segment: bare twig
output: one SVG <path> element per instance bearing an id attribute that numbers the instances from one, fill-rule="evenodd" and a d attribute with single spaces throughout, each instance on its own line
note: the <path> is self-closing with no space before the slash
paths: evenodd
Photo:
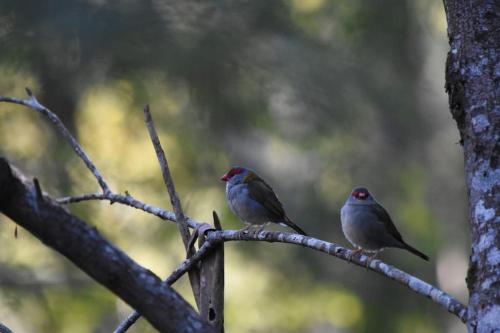
<path id="1" fill-rule="evenodd" d="M 128 317 L 120 323 L 118 327 L 112 332 L 115 333 L 122 333 L 127 331 L 131 326 L 135 324 L 135 322 L 139 319 L 141 315 L 136 311 L 131 312 Z"/>
<path id="2" fill-rule="evenodd" d="M 190 235 L 185 216 L 182 209 L 181 203 L 176 192 L 175 187 L 169 168 L 167 159 L 158 137 L 150 111 L 148 106 L 146 105 L 144 109 L 145 120 L 151 140 L 153 144 L 161 169 L 163 178 L 169 194 L 171 203 L 173 208 L 180 233 L 187 250 L 188 246 Z"/>
<path id="3" fill-rule="evenodd" d="M 111 194 L 91 193 L 75 196 L 65 197 L 57 199 L 58 203 L 63 204 L 75 203 L 85 201 L 89 201 L 94 200 L 115 202 L 139 209 L 165 220 L 176 222 L 175 215 L 173 212 L 145 203 L 136 199 L 131 194 L 124 195 L 109 193 Z M 187 225 L 192 228 L 196 228 L 200 223 L 186 216 Z"/>
<path id="4" fill-rule="evenodd" d="M 351 251 L 336 244 L 305 236 L 287 233 L 262 231 L 255 234 L 234 230 L 212 231 L 208 233 L 207 242 L 213 245 L 221 242 L 234 241 L 257 241 L 276 242 L 296 244 L 323 252 L 363 267 L 368 265 L 369 269 L 379 273 L 406 286 L 411 290 L 430 299 L 458 317 L 465 323 L 467 314 L 466 307 L 454 298 L 441 290 L 421 280 L 379 260 L 368 261 L 368 257 L 363 255 L 357 257 L 352 255 Z M 144 211 L 169 221 L 178 222 L 178 226 L 185 225 L 195 229 L 200 223 L 183 215 L 180 204 L 175 203 L 174 198 L 178 199 L 172 184 L 173 194 L 171 198 L 175 213 L 144 203 L 134 198 L 130 194 L 125 195 L 113 194 L 97 169 L 74 138 L 64 126 L 57 116 L 38 102 L 31 92 L 27 88 L 29 99 L 25 100 L 9 97 L 0 97 L 0 102 L 4 102 L 24 105 L 45 115 L 49 118 L 68 141 L 75 151 L 82 159 L 98 181 L 104 193 L 96 193 L 58 199 L 59 203 L 68 203 L 92 200 L 107 200 L 111 202 L 118 202 Z M 204 253 L 199 251 L 190 260 L 194 260 L 196 255 L 200 256 Z M 163 176 L 168 186 L 167 178 L 172 180 L 168 171 L 168 177 Z M 4 193 L 0 192 L 0 200 Z M 5 184 L 0 183 L 0 188 Z M 163 156 L 166 166 L 166 160 Z"/>
<path id="5" fill-rule="evenodd" d="M 191 269 L 196 263 L 204 258 L 217 244 L 216 242 L 207 241 L 191 257 L 184 260 L 182 264 L 177 267 L 165 281 L 167 284 L 171 285 L 177 281 L 183 274 Z"/>
<path id="6" fill-rule="evenodd" d="M 176 192 L 174 183 L 169 169 L 168 162 L 156 131 L 150 110 L 147 104 L 144 109 L 145 122 L 158 159 L 162 173 L 162 174 L 170 199 L 175 215 L 175 219 L 188 256 L 191 255 L 189 245 L 190 233 L 182 207 L 178 196 Z M 189 279 L 197 306 L 200 308 L 200 298 L 199 294 L 200 288 L 200 279 L 199 270 L 194 269 L 194 270 L 189 271 Z"/>
<path id="7" fill-rule="evenodd" d="M 193 256 L 183 261 L 171 274 L 164 282 L 169 285 L 173 284 L 181 277 L 190 270 L 212 250 L 218 243 L 214 242 L 206 241 Z M 121 333 L 125 332 L 139 319 L 141 315 L 137 311 L 133 311 L 125 320 L 121 322 L 119 326 L 112 333 Z"/>
<path id="8" fill-rule="evenodd" d="M 57 115 L 43 105 L 39 103 L 35 96 L 29 88 L 25 88 L 29 98 L 27 99 L 22 99 L 0 96 L 0 102 L 12 103 L 22 105 L 32 109 L 46 116 L 57 128 L 68 142 L 75 152 L 84 162 L 89 170 L 90 170 L 97 180 L 100 186 L 105 194 L 110 192 L 109 186 L 107 184 L 101 174 L 80 145 L 64 125 Z"/>

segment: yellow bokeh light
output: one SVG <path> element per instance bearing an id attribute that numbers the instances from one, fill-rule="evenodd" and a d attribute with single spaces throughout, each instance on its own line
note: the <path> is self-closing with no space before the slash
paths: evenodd
<path id="1" fill-rule="evenodd" d="M 0 103 L 0 151 L 12 156 L 25 159 L 36 159 L 42 157 L 45 152 L 44 148 L 47 144 L 48 139 L 43 127 L 41 117 L 37 112 L 22 106 L 12 104 Z M 26 98 L 26 92 L 24 87 L 28 86 L 36 92 L 39 88 L 37 83 L 33 76 L 28 72 L 18 68 L 10 67 L 5 65 L 0 67 L 0 95 L 22 98 Z"/>
<path id="2" fill-rule="evenodd" d="M 96 87 L 89 90 L 82 99 L 77 119 L 78 131 L 81 143 L 104 172 L 113 175 L 115 180 L 139 182 L 154 179 L 159 173 L 158 163 L 143 120 L 142 111 L 132 103 L 131 93 L 124 82 L 119 82 L 116 86 L 108 87 Z M 164 146 L 175 147 L 174 140 L 170 135 L 159 132 L 160 138 Z"/>
<path id="3" fill-rule="evenodd" d="M 301 13 L 309 13 L 314 12 L 318 10 L 324 5 L 325 1 L 326 0 L 292 0 L 292 5 L 294 9 L 295 10 Z"/>

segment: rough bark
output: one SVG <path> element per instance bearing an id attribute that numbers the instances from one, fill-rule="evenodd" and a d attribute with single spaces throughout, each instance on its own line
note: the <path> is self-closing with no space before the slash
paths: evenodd
<path id="1" fill-rule="evenodd" d="M 450 48 L 447 59 L 446 78 L 446 89 L 449 95 L 449 102 L 451 113 L 457 124 L 464 152 L 465 168 L 465 176 L 469 202 L 469 216 L 471 231 L 471 252 L 467 282 L 470 297 L 467 322 L 469 332 L 500 332 L 500 171 L 499 167 L 500 131 L 500 2 L 496 0 L 445 0 Z"/>
<path id="2" fill-rule="evenodd" d="M 213 326 L 218 333 L 224 333 L 224 245 L 222 242 L 211 251 L 210 255 L 201 260 L 200 267 L 200 314 L 202 318 Z M 221 232 L 222 228 L 217 213 L 213 212 L 214 220 L 214 227 Z M 200 239 L 200 249 L 205 241 L 203 235 Z"/>
<path id="3" fill-rule="evenodd" d="M 106 287 L 136 309 L 156 328 L 161 332 L 205 333 L 214 331 L 210 325 L 202 320 L 194 310 L 183 298 L 151 272 L 136 263 L 124 253 L 101 236 L 97 230 L 69 213 L 47 196 L 40 195 L 33 185 L 28 182 L 17 172 L 12 169 L 6 160 L 0 157 L 0 211 L 30 232 L 47 245 L 62 254 L 99 283 Z"/>

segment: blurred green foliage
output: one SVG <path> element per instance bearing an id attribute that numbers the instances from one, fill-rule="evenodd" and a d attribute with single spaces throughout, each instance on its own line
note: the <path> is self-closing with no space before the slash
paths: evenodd
<path id="1" fill-rule="evenodd" d="M 217 180 L 230 165 L 240 164 L 254 168 L 273 185 L 293 219 L 313 236 L 347 245 L 340 230 L 338 212 L 353 185 L 366 184 L 391 213 L 405 239 L 432 257 L 430 264 L 397 250 L 387 250 L 381 257 L 465 300 L 465 274 L 468 245 L 461 151 L 456 129 L 448 110 L 443 87 L 446 46 L 444 10 L 440 1 L 379 0 L 375 1 L 290 0 L 126 1 L 89 0 L 71 1 L 24 1 L 4 0 L 0 2 L 0 95 L 23 97 L 25 85 L 31 87 L 41 101 L 59 115 L 81 143 L 115 191 L 128 191 L 146 202 L 169 208 L 169 202 L 143 120 L 141 108 L 149 103 L 182 200 L 190 217 L 209 222 L 212 209 L 218 211 L 226 228 L 241 227 L 224 202 L 224 185 Z M 306 249 L 280 244 L 226 244 L 226 332 L 274 332 L 465 332 L 459 321 L 440 308 L 383 277 Z M 14 238 L 14 223 L 0 215 L 0 320 L 17 332 L 110 332 L 129 311 L 127 306 L 23 230 Z M 0 152 L 29 174 L 38 176 L 44 189 L 55 197 L 97 191 L 97 183 L 48 121 L 32 111 L 4 103 L 0 107 Z M 94 225 L 133 258 L 159 275 L 166 276 L 185 256 L 175 226 L 126 207 L 94 202 L 71 205 L 72 211 Z M 192 302 L 188 285 L 184 279 L 175 287 Z M 154 332 L 143 319 L 130 332 Z M 451 266 L 457 275 L 442 270 Z"/>

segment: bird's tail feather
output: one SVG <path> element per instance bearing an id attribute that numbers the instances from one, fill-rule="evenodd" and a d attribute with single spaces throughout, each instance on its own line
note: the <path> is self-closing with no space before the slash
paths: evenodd
<path id="1" fill-rule="evenodd" d="M 414 254 L 427 261 L 429 261 L 429 257 L 423 253 L 406 243 L 404 242 L 403 241 L 403 246 L 402 248 Z"/>
<path id="2" fill-rule="evenodd" d="M 285 221 L 284 219 L 283 224 L 293 229 L 300 234 L 305 235 L 303 236 L 308 236 L 304 231 L 293 222 L 287 217 L 285 217 Z"/>

